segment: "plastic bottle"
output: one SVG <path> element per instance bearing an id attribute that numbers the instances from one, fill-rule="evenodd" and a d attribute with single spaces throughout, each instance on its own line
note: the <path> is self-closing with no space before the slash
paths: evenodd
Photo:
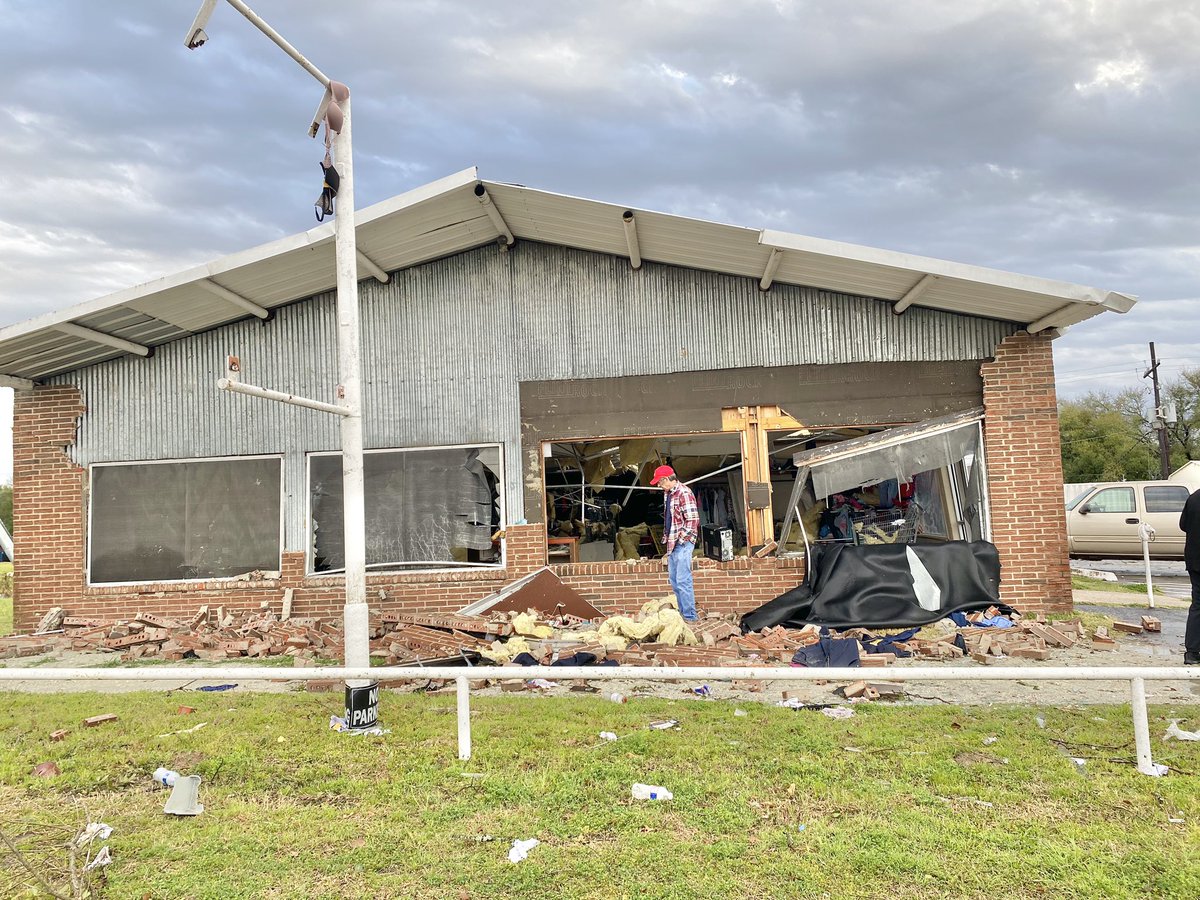
<path id="1" fill-rule="evenodd" d="M 662 786 L 650 785 L 639 783 L 632 784 L 631 792 L 633 799 L 642 800 L 673 800 L 673 794 L 668 790 Z"/>
<path id="2" fill-rule="evenodd" d="M 622 694 L 618 692 L 613 692 L 609 698 L 612 702 L 622 704 L 627 702 L 627 698 Z"/>
<path id="3" fill-rule="evenodd" d="M 178 772 L 161 767 L 158 767 L 153 774 L 153 779 L 160 784 L 166 787 L 173 787 L 180 776 Z"/>

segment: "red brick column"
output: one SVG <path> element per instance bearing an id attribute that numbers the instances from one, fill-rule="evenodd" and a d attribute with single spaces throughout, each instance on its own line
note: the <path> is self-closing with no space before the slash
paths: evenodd
<path id="1" fill-rule="evenodd" d="M 83 511 L 84 471 L 67 457 L 65 450 L 75 442 L 77 423 L 85 408 L 80 390 L 73 386 L 39 386 L 30 391 L 16 391 L 13 422 L 14 598 L 14 629 L 17 634 L 34 629 L 44 611 L 56 605 L 69 609 L 77 605 L 83 588 L 85 527 Z"/>
<path id="2" fill-rule="evenodd" d="M 517 580 L 546 565 L 547 557 L 546 531 L 544 523 L 530 523 L 532 524 L 508 525 L 505 531 L 505 565 L 509 581 Z"/>
<path id="3" fill-rule="evenodd" d="M 1059 424 L 1051 343 L 1048 337 L 1021 332 L 1003 340 L 993 361 L 982 364 L 986 454 L 993 541 L 999 550 L 1002 567 L 1001 598 L 1022 611 L 1070 610 L 1072 601 L 1063 498 Z"/>

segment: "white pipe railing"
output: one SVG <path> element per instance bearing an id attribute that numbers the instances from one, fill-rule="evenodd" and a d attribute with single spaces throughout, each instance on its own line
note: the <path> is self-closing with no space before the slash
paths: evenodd
<path id="1" fill-rule="evenodd" d="M 1153 580 L 1149 549 L 1149 543 L 1154 540 L 1156 532 L 1154 528 L 1143 521 L 1139 526 L 1139 535 L 1143 552 L 1143 557 L 1146 575 L 1146 584 L 1148 600 L 1148 608 L 1154 609 L 1155 605 L 1153 589 Z"/>
<path id="2" fill-rule="evenodd" d="M 378 681 L 455 680 L 457 691 L 458 757 L 464 761 L 471 758 L 470 679 L 505 679 L 671 681 L 686 680 L 709 681 L 751 680 L 792 682 L 813 681 L 943 681 L 1129 681 L 1131 686 L 1131 702 L 1138 772 L 1156 775 L 1151 753 L 1145 690 L 1146 681 L 1179 681 L 1200 680 L 1200 667 L 1106 667 L 1016 666 L 985 668 L 912 666 L 892 669 L 737 667 L 615 667 L 519 666 L 313 667 L 275 670 L 246 666 L 221 666 L 201 668 L 157 666 L 145 668 L 0 668 L 0 681 L 175 681 L 192 682 L 200 680 L 251 681 L 284 677 L 288 680 L 369 680 Z"/>

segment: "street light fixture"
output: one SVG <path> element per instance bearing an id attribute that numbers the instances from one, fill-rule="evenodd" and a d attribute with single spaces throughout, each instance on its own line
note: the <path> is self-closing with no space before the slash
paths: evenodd
<path id="1" fill-rule="evenodd" d="M 314 138 L 323 122 L 336 136 L 332 149 L 339 172 L 335 234 L 337 337 L 340 378 L 336 406 L 238 382 L 235 372 L 217 382 L 220 389 L 318 409 L 338 415 L 341 425 L 345 575 L 345 594 L 343 616 L 346 667 L 369 667 L 368 618 L 366 582 L 360 334 L 355 227 L 350 92 L 344 84 L 330 80 L 241 0 L 226 1 L 323 85 L 325 91 L 307 133 Z M 347 681 L 347 714 L 350 727 L 369 727 L 375 724 L 378 693 L 370 681 Z M 205 28 L 218 0 L 204 0 L 186 36 L 185 45 L 192 50 L 208 41 Z"/>

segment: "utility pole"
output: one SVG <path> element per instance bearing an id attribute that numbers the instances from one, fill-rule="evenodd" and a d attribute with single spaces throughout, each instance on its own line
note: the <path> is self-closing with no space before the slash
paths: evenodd
<path id="1" fill-rule="evenodd" d="M 1154 404 L 1152 426 L 1157 433 L 1160 458 L 1161 479 L 1166 480 L 1170 476 L 1169 441 L 1166 426 L 1164 411 L 1162 406 L 1158 373 L 1158 367 L 1159 363 L 1156 357 L 1154 341 L 1149 343 L 1151 366 L 1142 377 L 1152 377 Z"/>
<path id="2" fill-rule="evenodd" d="M 332 150 L 340 176 L 334 225 L 336 284 L 337 341 L 340 382 L 336 389 L 337 403 L 328 403 L 240 382 L 231 364 L 229 377 L 217 380 L 219 389 L 319 410 L 340 417 L 342 447 L 345 590 L 343 616 L 345 667 L 366 670 L 369 666 L 369 615 L 366 597 L 365 505 L 364 490 L 360 329 L 352 156 L 350 91 L 343 83 L 332 81 L 241 0 L 226 1 L 322 85 L 325 92 L 307 131 L 314 138 L 323 124 L 336 135 Z M 351 728 L 370 728 L 377 722 L 378 684 L 368 679 L 348 679 L 346 683 L 346 720 Z M 183 42 L 191 50 L 204 45 L 209 38 L 204 30 L 218 0 L 204 0 Z"/>

